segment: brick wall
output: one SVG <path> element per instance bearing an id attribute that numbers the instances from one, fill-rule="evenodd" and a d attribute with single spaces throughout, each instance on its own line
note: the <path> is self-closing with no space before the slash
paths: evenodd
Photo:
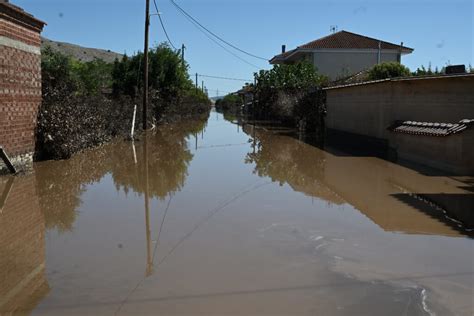
<path id="1" fill-rule="evenodd" d="M 0 144 L 14 161 L 19 161 L 18 157 L 31 159 L 35 144 L 34 134 L 38 110 L 41 104 L 41 72 L 40 47 L 41 43 L 40 34 L 44 24 L 19 8 L 8 3 L 0 3 Z"/>
<path id="2" fill-rule="evenodd" d="M 33 309 L 37 301 L 49 291 L 45 275 L 45 220 L 39 206 L 39 200 L 36 192 L 35 177 L 33 173 L 29 177 L 0 178 L 0 315 Z M 5 200 L 5 191 L 9 191 L 8 196 Z"/>

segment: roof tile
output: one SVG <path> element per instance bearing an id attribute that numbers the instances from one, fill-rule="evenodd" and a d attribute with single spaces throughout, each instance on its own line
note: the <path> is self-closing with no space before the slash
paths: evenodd
<path id="1" fill-rule="evenodd" d="M 400 49 L 400 45 L 387 42 L 365 36 L 353 33 L 346 31 L 341 31 L 302 45 L 298 48 L 309 49 L 378 49 L 380 42 L 382 49 L 396 50 Z M 407 51 L 413 51 L 413 48 L 403 47 L 403 50 Z"/>
<path id="2" fill-rule="evenodd" d="M 443 137 L 455 134 L 462 132 L 467 129 L 474 125 L 474 120 L 465 119 L 453 124 L 449 123 L 434 123 L 426 122 L 404 121 L 398 121 L 388 128 L 393 132 L 416 135 L 433 136 Z"/>

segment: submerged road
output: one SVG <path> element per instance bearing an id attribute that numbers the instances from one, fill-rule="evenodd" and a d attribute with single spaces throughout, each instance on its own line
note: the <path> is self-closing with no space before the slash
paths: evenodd
<path id="1" fill-rule="evenodd" d="M 212 111 L 209 118 L 160 127 L 135 144 L 119 141 L 79 154 L 69 160 L 36 163 L 33 175 L 0 180 L 0 314 L 69 315 L 473 315 L 474 243 L 472 227 L 474 193 L 472 177 L 447 177 L 415 170 L 373 157 L 357 157 L 330 148 L 322 150 L 290 137 L 261 129 L 233 124 L 221 114 Z"/>

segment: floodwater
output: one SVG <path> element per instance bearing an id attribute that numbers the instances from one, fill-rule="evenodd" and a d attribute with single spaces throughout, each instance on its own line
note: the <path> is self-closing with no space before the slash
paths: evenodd
<path id="1" fill-rule="evenodd" d="M 474 242 L 472 229 L 474 205 L 474 179 L 470 177 L 449 177 L 418 171 L 376 158 L 355 156 L 332 150 L 323 151 L 291 137 L 247 125 L 243 127 L 229 122 L 220 114 L 212 112 L 209 119 L 164 126 L 136 143 L 118 141 L 77 155 L 70 160 L 37 163 L 31 175 L 14 178 L 0 177 L 0 315 L 351 315 L 472 315 L 474 310 Z"/>

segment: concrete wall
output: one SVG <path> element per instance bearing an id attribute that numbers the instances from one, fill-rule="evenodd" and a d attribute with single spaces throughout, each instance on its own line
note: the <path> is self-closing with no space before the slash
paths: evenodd
<path id="1" fill-rule="evenodd" d="M 7 3 L 0 3 L 0 146 L 4 147 L 8 155 L 14 159 L 14 163 L 31 162 L 35 144 L 34 132 L 36 125 L 37 112 L 41 103 L 41 86 L 40 33 L 44 24 L 19 8 Z"/>
<path id="2" fill-rule="evenodd" d="M 323 51 L 313 52 L 313 63 L 317 68 L 319 73 L 323 74 L 334 80 L 349 76 L 357 73 L 363 70 L 370 68 L 378 63 L 378 50 L 362 50 L 346 51 L 342 52 L 338 51 Z M 381 62 L 394 62 L 398 61 L 399 52 L 383 50 L 381 54 Z"/>
<path id="3" fill-rule="evenodd" d="M 327 102 L 328 114 L 326 120 L 326 127 L 331 129 L 388 141 L 389 146 L 397 152 L 401 158 L 411 160 L 437 168 L 457 173 L 474 173 L 474 164 L 472 160 L 474 148 L 474 139 L 469 132 L 442 138 L 427 136 L 399 135 L 391 132 L 387 129 L 395 120 L 411 120 L 415 121 L 455 123 L 463 119 L 474 119 L 474 75 L 462 75 L 420 79 L 388 80 L 380 82 L 327 89 Z"/>

